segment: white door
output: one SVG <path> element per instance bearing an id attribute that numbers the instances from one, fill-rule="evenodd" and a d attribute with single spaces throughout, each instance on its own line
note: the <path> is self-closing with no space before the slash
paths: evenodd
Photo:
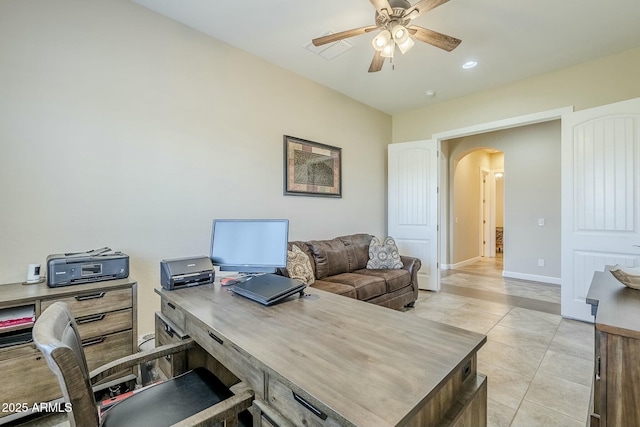
<path id="1" fill-rule="evenodd" d="M 422 267 L 418 273 L 419 289 L 438 291 L 440 287 L 438 257 L 438 164 L 439 140 L 428 140 L 405 143 L 390 144 L 388 150 L 388 233 L 395 239 L 401 254 L 417 257 L 422 261 Z"/>
<path id="2" fill-rule="evenodd" d="M 590 308 L 585 300 L 594 271 L 603 271 L 607 265 L 619 264 L 630 267 L 640 266 L 640 240 L 640 98 L 586 110 L 562 115 L 562 270 L 561 311 L 563 316 L 591 322 Z"/>

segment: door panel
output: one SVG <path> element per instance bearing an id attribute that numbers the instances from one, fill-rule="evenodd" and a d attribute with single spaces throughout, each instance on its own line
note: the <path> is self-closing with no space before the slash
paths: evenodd
<path id="1" fill-rule="evenodd" d="M 629 267 L 640 266 L 640 249 L 634 245 L 640 244 L 639 209 L 640 195 L 640 98 L 564 115 L 562 124 L 562 316 L 588 321 L 594 321 L 585 299 L 594 271 L 603 271 L 607 265 L 619 264 Z"/>
<path id="2" fill-rule="evenodd" d="M 431 140 L 388 145 L 388 233 L 395 239 L 401 254 L 421 258 L 422 266 L 418 273 L 418 281 L 420 289 L 439 291 L 438 245 L 438 141 Z"/>

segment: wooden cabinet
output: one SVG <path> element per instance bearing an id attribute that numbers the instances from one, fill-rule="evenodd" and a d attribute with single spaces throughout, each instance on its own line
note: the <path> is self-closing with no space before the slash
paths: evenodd
<path id="1" fill-rule="evenodd" d="M 595 339 L 594 376 L 590 409 L 590 425 L 599 427 L 640 425 L 640 408 L 637 404 L 637 400 L 640 395 L 640 291 L 628 288 L 619 282 L 608 272 L 595 272 L 587 297 L 587 303 L 592 306 L 592 313 L 595 317 Z"/>
<path id="2" fill-rule="evenodd" d="M 0 311 L 18 307 L 32 307 L 36 318 L 48 307 L 57 301 L 64 301 L 70 308 L 77 321 L 89 369 L 94 369 L 117 358 L 137 352 L 137 284 L 129 280 L 110 281 L 56 288 L 49 288 L 44 284 L 31 285 L 11 284 L 0 286 Z M 33 343 L 31 337 L 32 323 L 8 328 L 0 328 L 0 371 L 4 377 L 0 385 L 0 395 L 3 403 L 12 403 L 0 413 L 0 423 L 28 414 L 34 404 L 44 403 L 61 398 L 61 392 L 56 378 Z M 105 387 L 109 382 L 132 378 L 132 371 L 127 371 L 104 381 Z M 18 333 L 24 333 L 22 342 L 12 340 Z"/>

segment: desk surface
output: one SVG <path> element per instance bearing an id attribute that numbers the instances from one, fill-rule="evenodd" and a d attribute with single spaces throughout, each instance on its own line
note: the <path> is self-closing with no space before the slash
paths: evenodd
<path id="1" fill-rule="evenodd" d="M 595 325 L 596 329 L 606 332 L 640 339 L 640 290 L 629 288 L 620 282 L 609 271 L 595 273 L 585 301 L 592 306 L 597 306 L 597 312 L 595 320 Z"/>
<path id="2" fill-rule="evenodd" d="M 399 425 L 409 418 L 418 406 L 437 393 L 445 380 L 484 344 L 486 336 L 421 318 L 411 313 L 404 313 L 310 288 L 306 297 L 293 296 L 274 306 L 267 307 L 233 293 L 217 284 L 171 291 L 156 289 L 157 293 L 203 323 L 222 339 L 230 340 L 241 351 L 260 363 L 286 383 L 299 387 L 357 425 Z"/>

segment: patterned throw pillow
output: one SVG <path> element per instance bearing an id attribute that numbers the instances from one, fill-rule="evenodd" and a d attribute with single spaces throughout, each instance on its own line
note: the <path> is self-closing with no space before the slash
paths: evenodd
<path id="1" fill-rule="evenodd" d="M 287 260 L 287 270 L 290 278 L 300 280 L 309 285 L 313 284 L 315 280 L 309 257 L 298 247 L 296 245 L 292 245 L 292 250 L 288 251 Z"/>
<path id="2" fill-rule="evenodd" d="M 398 269 L 403 268 L 403 264 L 400 258 L 399 252 L 396 243 L 392 237 L 387 237 L 382 243 L 377 237 L 373 237 L 370 243 L 369 250 L 369 260 L 367 264 L 367 269 Z"/>

